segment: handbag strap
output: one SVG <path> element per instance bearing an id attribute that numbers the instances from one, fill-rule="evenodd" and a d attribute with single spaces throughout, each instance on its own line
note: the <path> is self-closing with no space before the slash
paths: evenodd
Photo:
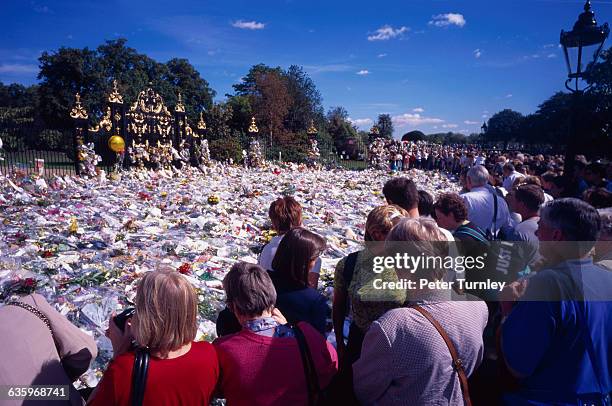
<path id="1" fill-rule="evenodd" d="M 132 406 L 141 406 L 143 403 L 144 395 L 146 387 L 146 383 L 148 372 L 149 360 L 150 356 L 146 348 L 140 348 L 136 350 L 132 376 Z"/>
<path id="2" fill-rule="evenodd" d="M 296 324 L 293 327 L 298 344 L 302 361 L 307 387 L 308 399 L 308 403 L 310 406 L 314 406 L 318 401 L 320 390 L 318 378 L 312 357 L 305 337 L 302 331 Z"/>
<path id="3" fill-rule="evenodd" d="M 18 301 L 12 301 L 7 303 L 7 305 L 19 307 L 31 313 L 41 320 L 45 324 L 49 331 L 54 340 L 54 336 L 50 321 L 47 316 L 43 314 L 40 310 L 26 303 Z"/>
<path id="4" fill-rule="evenodd" d="M 467 376 L 465 372 L 462 360 L 459 357 L 455 347 L 451 341 L 443 327 L 439 323 L 429 312 L 420 306 L 416 305 L 412 307 L 426 318 L 431 323 L 441 336 L 449 350 L 453 363 L 453 368 L 458 374 L 465 406 L 471 406 L 471 401 L 469 393 L 468 382 Z"/>
<path id="5" fill-rule="evenodd" d="M 494 202 L 494 209 L 492 221 L 492 226 L 491 233 L 492 239 L 494 239 L 496 235 L 495 228 L 496 230 L 496 224 L 498 208 L 498 198 L 497 193 L 495 189 L 493 189 L 491 193 L 492 193 Z"/>

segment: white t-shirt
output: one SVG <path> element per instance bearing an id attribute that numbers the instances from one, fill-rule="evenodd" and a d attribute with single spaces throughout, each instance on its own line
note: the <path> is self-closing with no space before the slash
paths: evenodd
<path id="1" fill-rule="evenodd" d="M 274 236 L 269 243 L 265 245 L 259 257 L 258 262 L 259 265 L 266 270 L 272 270 L 273 272 L 272 263 L 275 255 L 281 240 L 282 240 L 283 236 Z M 313 268 L 310 272 L 320 274 L 321 266 L 321 260 L 322 259 L 318 258 Z"/>

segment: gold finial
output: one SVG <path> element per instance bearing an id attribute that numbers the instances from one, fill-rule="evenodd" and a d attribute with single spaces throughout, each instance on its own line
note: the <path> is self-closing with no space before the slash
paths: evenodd
<path id="1" fill-rule="evenodd" d="M 75 105 L 72 109 L 69 116 L 75 119 L 86 119 L 88 118 L 88 114 L 85 109 L 85 108 L 81 106 L 80 95 L 78 92 L 75 95 Z"/>
<path id="2" fill-rule="evenodd" d="M 252 121 L 250 127 L 249 125 L 248 132 L 251 133 L 258 133 L 258 127 L 256 126 L 255 117 L 252 117 Z"/>
<path id="3" fill-rule="evenodd" d="M 206 124 L 203 118 L 203 112 L 200 112 L 200 118 L 197 124 L 197 128 L 201 130 L 206 130 Z"/>
<path id="4" fill-rule="evenodd" d="M 178 94 L 178 101 L 176 106 L 175 109 L 176 112 L 185 112 L 185 107 L 182 102 L 182 96 L 180 92 Z"/>
<path id="5" fill-rule="evenodd" d="M 312 135 L 317 134 L 318 131 L 314 125 L 314 121 L 315 120 L 311 119 L 310 126 L 307 130 L 307 134 Z"/>
<path id="6" fill-rule="evenodd" d="M 123 104 L 123 100 L 118 90 L 118 84 L 116 80 L 117 79 L 113 80 L 113 89 L 108 98 L 108 101 L 112 103 Z"/>

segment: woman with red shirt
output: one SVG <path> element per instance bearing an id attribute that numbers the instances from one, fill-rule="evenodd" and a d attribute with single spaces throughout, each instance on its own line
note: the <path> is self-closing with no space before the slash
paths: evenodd
<path id="1" fill-rule="evenodd" d="M 258 265 L 242 262 L 234 265 L 222 282 L 227 296 L 228 306 L 236 316 L 242 326 L 241 332 L 219 338 L 213 343 L 217 350 L 221 371 L 221 378 L 219 384 L 219 396 L 227 398 L 227 406 L 246 405 L 306 405 L 310 402 L 300 350 L 296 336 L 299 332 L 294 326 L 287 325 L 281 313 L 274 307 L 276 300 L 276 292 L 270 276 Z M 317 330 L 305 322 L 299 322 L 296 327 L 302 332 L 311 355 L 320 388 L 326 388 L 337 371 L 337 355 L 334 349 Z"/>
<path id="2" fill-rule="evenodd" d="M 112 317 L 109 323 L 108 335 L 113 345 L 114 357 L 106 371 L 103 378 L 89 400 L 90 405 L 132 405 L 132 376 L 135 354 L 131 349 L 133 339 L 142 347 L 148 347 L 150 357 L 145 387 L 143 404 L 148 406 L 165 405 L 209 405 L 219 376 L 219 365 L 214 347 L 208 342 L 193 342 L 197 331 L 197 296 L 191 284 L 178 272 L 147 272 L 140 282 L 137 290 L 135 315 L 125 323 L 125 333 L 120 330 Z"/>

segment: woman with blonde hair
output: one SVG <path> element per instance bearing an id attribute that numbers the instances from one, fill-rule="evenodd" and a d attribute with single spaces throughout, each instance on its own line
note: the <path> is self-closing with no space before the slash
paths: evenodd
<path id="1" fill-rule="evenodd" d="M 338 262 L 335 270 L 332 315 L 340 366 L 340 372 L 337 385 L 346 393 L 352 391 L 351 365 L 359 358 L 364 335 L 372 322 L 376 320 L 388 310 L 402 305 L 405 299 L 405 292 L 401 291 L 390 292 L 373 289 L 373 278 L 389 277 L 388 272 L 376 275 L 373 271 L 373 259 L 379 249 L 383 247 L 385 238 L 390 230 L 403 218 L 408 215 L 407 211 L 397 205 L 385 205 L 374 208 L 367 217 L 364 239 L 366 243 L 364 249 L 350 254 Z M 347 343 L 345 344 L 344 324 L 347 316 L 351 319 Z"/>
<path id="2" fill-rule="evenodd" d="M 144 378 L 139 385 L 145 389 L 141 403 L 148 405 L 164 405 L 209 404 L 219 376 L 219 367 L 216 353 L 213 346 L 206 342 L 193 342 L 197 332 L 197 294 L 187 279 L 178 272 L 170 271 L 157 271 L 144 274 L 138 286 L 133 316 L 122 324 L 117 316 L 110 319 L 107 335 L 112 341 L 114 357 L 90 400 L 91 405 L 134 405 L 134 397 L 137 392 L 132 384 L 143 375 L 134 376 L 136 367 L 135 358 L 143 358 L 141 348 L 146 348 L 148 367 L 139 367 L 138 372 L 143 372 Z M 120 325 L 124 325 L 123 332 Z"/>

